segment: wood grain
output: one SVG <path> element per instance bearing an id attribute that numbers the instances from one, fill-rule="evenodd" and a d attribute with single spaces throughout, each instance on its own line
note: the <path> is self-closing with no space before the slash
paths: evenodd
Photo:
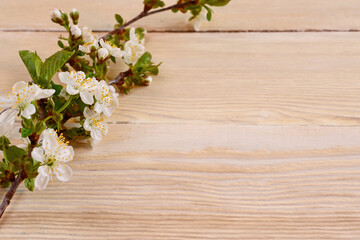
<path id="1" fill-rule="evenodd" d="M 211 23 L 203 26 L 202 30 L 240 31 L 258 31 L 327 30 L 360 30 L 360 2 L 356 0 L 267 0 L 234 0 L 225 8 L 215 8 L 215 14 Z M 80 10 L 81 16 L 80 26 L 86 24 L 97 30 L 107 30 L 112 29 L 114 22 L 114 12 L 120 13 L 125 19 L 130 19 L 141 11 L 143 0 L 109 0 L 105 1 L 91 0 L 64 0 L 60 1 L 52 0 L 18 0 L 14 1 L 8 0 L 1 0 L 0 5 L 0 30 L 58 30 L 62 29 L 50 21 L 48 11 L 56 7 L 68 12 L 74 7 Z M 135 24 L 144 27 L 150 31 L 187 31 L 192 30 L 191 25 L 185 25 L 185 17 L 181 14 L 173 14 L 169 12 L 150 17 Z M 176 0 L 166 0 L 167 5 L 174 4 Z M 32 12 L 28 9 L 37 9 Z"/>
<path id="2" fill-rule="evenodd" d="M 131 94 L 120 98 L 120 107 L 108 121 L 111 131 L 101 144 L 91 152 L 87 145 L 76 143 L 76 160 L 70 164 L 74 171 L 74 178 L 68 183 L 52 182 L 46 191 L 30 193 L 22 185 L 0 223 L 0 240 L 74 239 L 99 240 L 132 239 L 137 240 L 242 239 L 263 240 L 274 239 L 351 240 L 360 239 L 360 67 L 360 33 L 345 31 L 360 30 L 360 2 L 356 0 L 233 0 L 227 8 L 216 9 L 213 21 L 202 28 L 208 33 L 170 33 L 169 31 L 191 31 L 191 26 L 184 23 L 184 16 L 167 13 L 149 18 L 136 24 L 149 29 L 146 45 L 157 62 L 163 61 L 159 74 L 150 87 L 135 88 Z M 17 53 L 21 49 L 37 50 L 43 58 L 58 50 L 56 43 L 59 32 L 43 32 L 61 30 L 48 18 L 48 11 L 56 6 L 67 11 L 76 6 L 81 12 L 80 26 L 86 23 L 98 31 L 112 29 L 114 11 L 128 19 L 137 14 L 142 1 L 118 0 L 98 1 L 56 0 L 2 0 L 0 4 L 0 94 L 4 94 L 17 81 L 30 79 Z M 119 64 L 111 67 L 110 79 L 124 67 Z M 264 33 L 237 33 L 242 31 L 264 31 Z M 321 31 L 314 33 L 303 33 L 290 31 Z M 337 33 L 323 33 L 328 30 L 345 32 Z M 288 31 L 285 33 L 266 33 L 271 31 Z M 0 189 L 0 196 L 6 191 Z"/>
<path id="3" fill-rule="evenodd" d="M 199 126 L 174 124 L 113 124 L 109 136 L 93 152 L 81 146 L 77 146 L 77 158 L 70 166 L 76 171 L 73 180 L 67 183 L 53 182 L 46 191 L 29 193 L 22 187 L 16 196 L 0 226 L 1 239 L 147 239 L 151 240 L 186 239 L 356 239 L 360 237 L 360 181 L 359 153 L 360 127 L 278 126 L 203 125 Z"/>
<path id="4" fill-rule="evenodd" d="M 232 33 L 198 33 L 150 33 L 148 37 L 146 46 L 153 55 L 155 60 L 164 62 L 160 69 L 160 76 L 155 78 L 151 88 L 137 88 L 130 95 L 121 97 L 121 105 L 110 120 L 121 123 L 198 123 L 264 124 L 273 125 L 290 124 L 347 125 L 358 125 L 360 117 L 360 81 L 360 48 L 359 41 L 360 33 Z M 0 33 L 0 52 L 4 53 L 0 61 L 0 75 L 5 80 L 0 87 L 0 93 L 4 94 L 22 75 L 21 80 L 31 80 L 18 55 L 17 50 L 24 49 L 37 50 L 44 59 L 59 48 L 55 44 L 58 33 Z M 121 65 L 111 67 L 110 77 L 114 77 L 121 70 Z"/>

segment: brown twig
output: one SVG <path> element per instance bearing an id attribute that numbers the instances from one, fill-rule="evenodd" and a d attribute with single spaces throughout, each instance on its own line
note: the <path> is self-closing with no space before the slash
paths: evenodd
<path id="1" fill-rule="evenodd" d="M 121 72 L 116 78 L 109 82 L 109 84 L 123 85 L 122 84 L 124 83 L 124 79 L 129 76 L 132 75 L 132 70 L 130 69 L 124 72 Z"/>
<path id="2" fill-rule="evenodd" d="M 191 1 L 183 3 L 178 3 L 165 8 L 157 9 L 159 10 L 147 11 L 145 8 L 139 15 L 132 19 L 127 22 L 121 26 L 101 37 L 101 38 L 105 40 L 106 39 L 111 35 L 117 34 L 119 33 L 128 26 L 137 21 L 145 17 L 158 13 L 170 10 L 177 8 L 181 8 L 186 6 L 188 5 L 195 4 L 199 1 L 196 0 L 192 0 L 194 1 Z"/>
<path id="3" fill-rule="evenodd" d="M 0 218 L 1 218 L 7 207 L 10 203 L 17 189 L 22 182 L 26 177 L 25 177 L 23 169 L 21 169 L 16 179 L 12 182 L 11 186 L 7 192 L 0 207 Z"/>
<path id="4" fill-rule="evenodd" d="M 1 218 L 7 207 L 10 203 L 16 191 L 19 186 L 27 177 L 27 176 L 23 168 L 22 168 L 18 174 L 17 178 L 13 181 L 9 189 L 4 197 L 2 202 L 0 206 L 0 218 Z M 29 137 L 31 142 L 31 144 L 29 147 L 27 156 L 30 157 L 31 157 L 31 153 L 35 146 L 36 146 L 37 138 L 35 138 Z"/>

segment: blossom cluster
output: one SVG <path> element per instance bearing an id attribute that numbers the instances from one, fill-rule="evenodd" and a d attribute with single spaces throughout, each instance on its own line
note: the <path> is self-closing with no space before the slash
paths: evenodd
<path id="1" fill-rule="evenodd" d="M 120 15 L 115 15 L 116 22 L 114 30 L 104 36 L 99 37 L 87 26 L 78 26 L 80 14 L 75 8 L 68 14 L 58 9 L 50 10 L 50 17 L 52 21 L 65 28 L 67 36 L 59 36 L 58 46 L 62 49 L 43 61 L 36 53 L 23 49 L 19 54 L 32 79 L 30 82 L 19 81 L 14 85 L 6 96 L 0 96 L 0 146 L 3 159 L 0 163 L 0 187 L 6 187 L 10 186 L 16 188 L 23 180 L 26 187 L 31 191 L 35 188 L 39 190 L 44 190 L 54 177 L 63 182 L 69 181 L 73 172 L 68 163 L 74 159 L 74 148 L 69 145 L 70 141 L 90 142 L 92 147 L 96 146 L 109 131 L 106 118 L 110 117 L 119 105 L 118 92 L 126 94 L 135 86 L 148 86 L 152 81 L 152 76 L 157 75 L 159 64 L 153 64 L 152 55 L 144 48 L 146 29 L 129 27 L 130 23 L 159 11 L 150 10 L 164 7 L 165 3 L 160 0 L 144 0 L 144 11 L 138 16 L 126 23 Z M 201 24 L 205 21 L 210 21 L 212 12 L 209 6 L 224 6 L 231 0 L 179 0 L 176 4 L 166 9 L 175 12 L 191 12 L 195 30 L 199 30 Z M 107 75 L 110 62 L 122 64 L 128 68 L 122 72 L 114 79 L 109 79 Z M 4 207 L 0 213 L 0 218 L 4 210 Z M 9 198 L 4 203 L 8 204 Z"/>

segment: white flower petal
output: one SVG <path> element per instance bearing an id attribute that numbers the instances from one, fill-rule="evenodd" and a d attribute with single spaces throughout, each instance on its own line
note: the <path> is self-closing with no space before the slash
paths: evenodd
<path id="1" fill-rule="evenodd" d="M 15 121 L 16 112 L 17 111 L 12 109 L 8 109 L 4 111 L 0 114 L 0 124 L 3 123 L 11 123 L 11 125 L 13 125 Z"/>
<path id="2" fill-rule="evenodd" d="M 111 107 L 103 106 L 102 107 L 102 111 L 106 117 L 110 117 L 112 114 L 112 108 Z"/>
<path id="3" fill-rule="evenodd" d="M 90 126 L 90 124 L 88 119 L 87 118 L 84 122 L 84 125 L 83 126 L 86 131 L 91 131 L 92 129 Z"/>
<path id="4" fill-rule="evenodd" d="M 85 107 L 84 110 L 84 112 L 83 113 L 85 118 L 88 118 L 92 116 L 93 114 L 89 107 Z"/>
<path id="5" fill-rule="evenodd" d="M 36 149 L 35 147 L 31 153 L 32 158 L 37 161 L 43 163 L 44 163 L 44 150 L 40 147 L 36 147 Z"/>
<path id="6" fill-rule="evenodd" d="M 12 89 L 12 92 L 17 93 L 28 86 L 27 85 L 24 81 L 20 81 L 16 83 L 15 83 Z"/>
<path id="7" fill-rule="evenodd" d="M 62 149 L 60 153 L 58 153 L 55 157 L 57 161 L 57 162 L 64 163 L 68 162 L 72 160 L 73 160 L 74 154 L 73 148 L 70 146 L 67 147 Z"/>
<path id="8" fill-rule="evenodd" d="M 51 96 L 55 93 L 55 90 L 53 89 L 43 89 L 41 93 L 36 97 L 36 99 L 40 99 L 47 98 Z"/>
<path id="9" fill-rule="evenodd" d="M 76 90 L 72 87 L 74 86 L 68 85 L 67 84 L 66 89 L 67 93 L 71 95 L 75 95 L 79 93 L 79 90 Z"/>
<path id="10" fill-rule="evenodd" d="M 106 45 L 103 39 L 101 38 L 99 41 L 101 47 L 106 48 Z"/>
<path id="11" fill-rule="evenodd" d="M 52 129 L 47 129 L 43 131 L 40 137 L 41 142 L 42 140 L 42 145 L 43 149 L 47 149 L 49 151 L 53 150 L 53 151 L 57 150 L 57 148 L 59 144 L 57 140 L 57 133 Z"/>
<path id="12" fill-rule="evenodd" d="M 32 116 L 36 111 L 36 109 L 34 105 L 33 104 L 29 104 L 25 109 L 21 111 L 21 115 L 25 118 L 29 119 L 31 118 L 31 114 Z"/>
<path id="13" fill-rule="evenodd" d="M 138 38 L 135 32 L 135 29 L 136 28 L 132 27 L 129 32 L 130 41 L 133 41 L 138 42 Z"/>
<path id="14" fill-rule="evenodd" d="M 10 106 L 10 104 L 11 100 L 7 97 L 4 97 L 0 96 L 0 108 L 6 108 Z"/>
<path id="15" fill-rule="evenodd" d="M 62 89 L 59 94 L 59 96 L 64 97 L 62 98 L 67 98 L 68 97 L 67 94 L 66 87 L 62 88 Z"/>
<path id="16" fill-rule="evenodd" d="M 123 56 L 124 54 L 125 53 L 118 48 L 112 48 L 110 52 L 110 54 L 116 58 L 119 58 Z"/>
<path id="17" fill-rule="evenodd" d="M 85 92 L 80 92 L 80 96 L 82 101 L 86 104 L 91 105 L 95 102 L 94 101 L 93 95 L 88 92 L 83 91 Z"/>
<path id="18" fill-rule="evenodd" d="M 93 139 L 98 141 L 102 140 L 102 135 L 100 131 L 96 129 L 93 129 L 90 133 L 90 135 Z"/>
<path id="19" fill-rule="evenodd" d="M 66 164 L 56 165 L 55 173 L 57 177 L 60 181 L 66 182 L 70 180 L 72 176 L 73 173 L 71 168 L 67 165 Z"/>
<path id="20" fill-rule="evenodd" d="M 50 176 L 48 175 L 38 174 L 36 178 L 35 179 L 35 188 L 40 191 L 46 189 L 47 186 L 50 180 Z M 41 168 L 40 166 L 39 169 Z"/>
<path id="21" fill-rule="evenodd" d="M 85 45 L 79 45 L 79 50 L 85 53 L 90 53 L 91 52 L 89 48 L 84 46 Z"/>
<path id="22" fill-rule="evenodd" d="M 60 81 L 65 84 L 68 84 L 70 80 L 70 76 L 69 72 L 60 72 L 58 75 Z"/>
<path id="23" fill-rule="evenodd" d="M 102 108 L 99 102 L 96 102 L 94 106 L 94 110 L 98 113 L 101 113 L 102 112 Z"/>

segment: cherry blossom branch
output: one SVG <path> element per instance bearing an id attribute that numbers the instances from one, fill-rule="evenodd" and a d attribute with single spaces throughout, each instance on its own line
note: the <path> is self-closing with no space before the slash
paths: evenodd
<path id="1" fill-rule="evenodd" d="M 12 182 L 11 186 L 4 197 L 3 200 L 2 204 L 0 206 L 0 218 L 1 218 L 7 207 L 10 203 L 17 189 L 22 182 L 26 177 L 24 177 L 24 173 L 25 173 L 23 169 L 21 169 L 16 179 Z"/>
<path id="2" fill-rule="evenodd" d="M 0 220 L 8 205 L 9 205 L 19 186 L 27 177 L 27 176 L 23 168 L 22 167 L 20 171 L 18 174 L 17 178 L 12 182 L 11 186 L 4 197 L 2 202 L 0 206 Z M 32 140 L 28 150 L 28 157 L 31 157 L 31 153 L 34 148 L 37 145 Z"/>
<path id="3" fill-rule="evenodd" d="M 132 72 L 130 68 L 129 70 L 128 70 L 124 72 L 120 72 L 118 76 L 116 78 L 109 82 L 109 84 L 123 85 L 122 84 L 124 83 L 124 79 L 132 74 Z"/>
<path id="4" fill-rule="evenodd" d="M 145 17 L 158 13 L 178 8 L 184 7 L 188 5 L 195 4 L 199 1 L 198 0 L 194 0 L 192 1 L 191 1 L 183 3 L 179 3 L 172 5 L 168 7 L 163 8 L 156 10 L 150 11 L 145 8 L 144 9 L 139 15 L 132 19 L 127 22 L 118 28 L 108 33 L 102 37 L 101 38 L 105 40 L 106 39 L 110 36 L 116 34 L 120 33 L 123 29 L 137 21 Z"/>

